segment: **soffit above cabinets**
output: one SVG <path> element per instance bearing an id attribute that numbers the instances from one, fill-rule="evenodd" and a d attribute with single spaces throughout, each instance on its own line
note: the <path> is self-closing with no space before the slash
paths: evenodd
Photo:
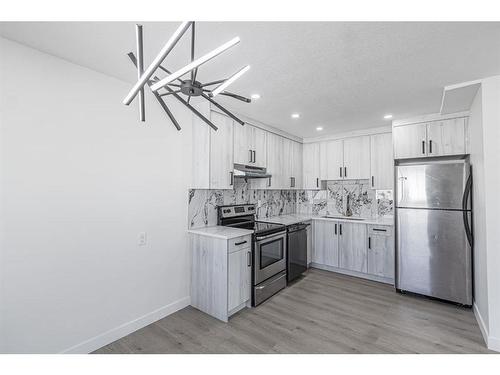
<path id="1" fill-rule="evenodd" d="M 441 107 L 440 113 L 444 115 L 454 113 L 465 111 L 469 111 L 475 96 L 481 84 L 480 80 L 466 82 L 454 85 L 446 86 L 443 91 Z"/>

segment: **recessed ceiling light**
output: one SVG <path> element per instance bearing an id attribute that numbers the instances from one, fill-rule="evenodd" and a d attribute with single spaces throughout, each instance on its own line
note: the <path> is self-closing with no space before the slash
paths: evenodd
<path id="1" fill-rule="evenodd" d="M 298 113 L 294 113 L 290 116 L 295 119 L 300 118 L 300 114 Z"/>
<path id="2" fill-rule="evenodd" d="M 252 94 L 251 97 L 251 99 L 258 100 L 256 99 L 260 99 L 261 96 L 258 94 Z"/>
<path id="3" fill-rule="evenodd" d="M 317 131 L 322 131 L 323 129 L 323 127 L 319 126 L 317 127 L 316 128 Z"/>
<path id="4" fill-rule="evenodd" d="M 384 119 L 390 119 L 394 116 L 391 114 L 386 114 L 388 115 L 384 115 Z"/>

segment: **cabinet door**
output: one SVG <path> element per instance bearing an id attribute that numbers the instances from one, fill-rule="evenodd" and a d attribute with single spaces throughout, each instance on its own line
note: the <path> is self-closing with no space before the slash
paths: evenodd
<path id="1" fill-rule="evenodd" d="M 426 129 L 427 125 L 424 123 L 416 124 L 394 127 L 393 130 L 394 154 L 395 159 L 399 159 L 419 157 L 423 157 L 427 155 L 426 136 Z"/>
<path id="2" fill-rule="evenodd" d="M 343 141 L 344 177 L 344 179 L 370 179 L 370 140 L 369 136 L 364 136 L 362 137 L 356 137 L 348 138 Z"/>
<path id="3" fill-rule="evenodd" d="M 385 133 L 383 134 L 372 135 L 370 138 L 370 168 L 371 174 L 370 185 L 372 189 L 393 189 L 394 173 L 394 164 L 392 148 L 392 133 Z"/>
<path id="4" fill-rule="evenodd" d="M 367 243 L 366 226 L 365 224 L 340 222 L 339 225 L 339 267 L 345 269 L 365 273 L 367 272 Z"/>
<path id="5" fill-rule="evenodd" d="M 252 148 L 254 152 L 254 160 L 253 165 L 260 167 L 267 167 L 267 149 L 266 144 L 267 132 L 259 128 L 253 127 L 253 143 Z"/>
<path id="6" fill-rule="evenodd" d="M 232 189 L 234 180 L 233 175 L 233 121 L 228 117 L 212 111 L 211 116 L 211 120 L 218 128 L 217 132 L 211 129 L 210 138 L 210 189 Z"/>
<path id="7" fill-rule="evenodd" d="M 242 126 L 236 123 L 234 125 L 234 163 L 242 164 L 247 165 L 251 165 L 253 160 L 252 150 L 253 136 L 253 127 L 247 124 Z"/>
<path id="8" fill-rule="evenodd" d="M 210 169 L 210 140 L 211 128 L 197 116 L 193 113 L 192 118 L 192 170 L 190 187 L 194 189 L 210 189 L 210 177 L 209 173 Z M 196 105 L 196 109 L 206 117 L 210 119 L 210 111 L 208 106 L 200 105 Z"/>
<path id="9" fill-rule="evenodd" d="M 302 181 L 304 189 L 320 189 L 320 143 L 308 143 L 303 145 L 303 181 Z"/>
<path id="10" fill-rule="evenodd" d="M 391 279 L 394 279 L 394 271 L 395 267 L 394 258 L 394 238 L 391 227 L 376 226 L 370 225 L 368 228 L 368 247 L 367 272 L 370 274 Z"/>
<path id="11" fill-rule="evenodd" d="M 427 124 L 428 156 L 458 155 L 466 153 L 465 144 L 465 118 L 457 118 L 453 119 L 432 122 Z"/>
<path id="12" fill-rule="evenodd" d="M 267 157 L 268 161 L 267 170 L 272 176 L 269 180 L 265 188 L 270 189 L 281 189 L 283 182 L 285 178 L 284 163 L 284 146 L 283 139 L 284 138 L 272 133 L 267 133 Z"/>
<path id="13" fill-rule="evenodd" d="M 337 267 L 339 266 L 339 239 L 338 234 L 339 226 L 337 222 L 333 221 L 319 220 L 315 220 L 313 225 L 314 241 L 312 256 L 312 262 L 314 263 Z"/>
<path id="14" fill-rule="evenodd" d="M 292 141 L 292 155 L 291 159 L 292 161 L 292 165 L 293 189 L 302 189 L 303 185 L 303 179 L 302 181 L 303 173 L 303 161 L 302 157 L 303 149 L 303 145 L 298 142 Z"/>
<path id="15" fill-rule="evenodd" d="M 228 311 L 232 310 L 246 302 L 250 299 L 251 285 L 251 248 L 248 248 L 237 251 L 228 254 Z"/>
<path id="16" fill-rule="evenodd" d="M 293 165 L 293 141 L 287 138 L 282 138 L 283 146 L 283 171 L 282 188 L 287 189 L 291 189 L 293 186 L 293 178 L 292 180 L 294 170 Z"/>
<path id="17" fill-rule="evenodd" d="M 343 140 L 336 140 L 334 141 L 330 141 L 323 143 L 320 147 L 324 147 L 321 157 L 321 163 L 326 163 L 326 176 L 325 180 L 338 180 L 343 178 L 343 163 L 344 165 L 343 156 Z"/>

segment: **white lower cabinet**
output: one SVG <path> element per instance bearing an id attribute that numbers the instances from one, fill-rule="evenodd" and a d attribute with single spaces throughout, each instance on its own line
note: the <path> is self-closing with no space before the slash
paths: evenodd
<path id="1" fill-rule="evenodd" d="M 190 246 L 192 259 L 191 268 L 191 305 L 196 308 L 218 319 L 227 322 L 230 316 L 245 307 L 250 305 L 251 293 L 251 235 L 244 236 L 228 240 L 219 238 L 190 233 Z"/>
<path id="2" fill-rule="evenodd" d="M 368 227 L 368 248 L 367 265 L 368 267 L 367 272 L 372 275 L 392 279 L 394 278 L 395 267 L 394 258 L 394 246 L 393 227 L 370 225 Z"/>
<path id="3" fill-rule="evenodd" d="M 393 227 L 384 225 L 370 225 L 359 223 L 331 220 L 313 220 L 313 233 L 312 266 L 336 272 L 344 273 L 393 284 L 394 278 L 394 244 Z"/>

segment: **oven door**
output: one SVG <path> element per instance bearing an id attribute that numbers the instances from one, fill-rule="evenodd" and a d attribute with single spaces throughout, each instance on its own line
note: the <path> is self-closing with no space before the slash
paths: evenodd
<path id="1" fill-rule="evenodd" d="M 256 236 L 255 239 L 254 264 L 254 285 L 256 285 L 286 269 L 286 231 L 264 236 Z"/>

